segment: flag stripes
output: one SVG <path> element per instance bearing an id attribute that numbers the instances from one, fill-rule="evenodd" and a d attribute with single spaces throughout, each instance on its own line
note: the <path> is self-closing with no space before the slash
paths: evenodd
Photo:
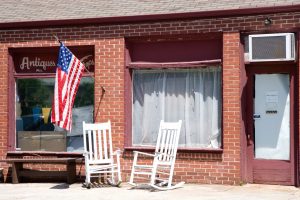
<path id="1" fill-rule="evenodd" d="M 56 72 L 55 86 L 54 93 L 54 100 L 52 106 L 51 121 L 60 127 L 65 129 L 69 131 L 71 130 L 72 122 L 72 109 L 76 95 L 83 72 L 85 68 L 83 64 L 74 56 L 70 50 L 61 43 L 59 54 L 58 62 L 58 66 Z"/>

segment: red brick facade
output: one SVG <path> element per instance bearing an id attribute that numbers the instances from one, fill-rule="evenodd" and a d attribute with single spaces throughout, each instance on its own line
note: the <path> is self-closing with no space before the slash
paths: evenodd
<path id="1" fill-rule="evenodd" d="M 218 32 L 223 32 L 223 56 L 222 61 L 223 83 L 223 125 L 222 130 L 223 152 L 213 151 L 179 152 L 176 162 L 174 181 L 180 180 L 193 183 L 239 184 L 246 180 L 241 170 L 245 164 L 241 162 L 242 151 L 241 144 L 242 127 L 241 112 L 241 69 L 244 65 L 241 61 L 241 32 L 279 32 L 298 31 L 300 27 L 300 12 L 286 13 L 250 16 L 204 19 L 181 20 L 157 22 L 148 22 L 133 24 L 97 25 L 89 25 L 80 27 L 40 28 L 5 30 L 0 30 L 0 86 L 1 90 L 0 101 L 0 159 L 5 158 L 9 131 L 8 120 L 9 108 L 8 49 L 23 47 L 46 47 L 59 45 L 54 39 L 53 34 L 57 35 L 67 45 L 94 45 L 95 49 L 95 110 L 100 100 L 102 86 L 107 90 L 101 103 L 97 117 L 97 121 L 111 120 L 115 146 L 123 150 L 125 138 L 125 107 L 124 103 L 125 89 L 124 81 L 125 65 L 125 38 L 147 36 L 177 37 L 183 39 L 187 36 L 193 34 L 201 38 L 201 33 Z M 133 158 L 131 151 L 127 150 L 123 152 L 121 164 L 123 180 L 128 180 Z M 267 16 L 273 20 L 272 26 L 264 26 L 264 20 Z M 0 162 L 0 167 L 4 167 L 7 174 L 7 165 Z"/>

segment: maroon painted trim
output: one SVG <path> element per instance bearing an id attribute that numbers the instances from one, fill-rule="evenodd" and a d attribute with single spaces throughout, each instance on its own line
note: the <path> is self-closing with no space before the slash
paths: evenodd
<path id="1" fill-rule="evenodd" d="M 203 153 L 219 153 L 217 154 L 223 153 L 223 149 L 214 149 L 198 148 L 186 148 L 178 147 L 178 152 L 182 152 L 189 153 L 187 152 L 196 153 L 196 152 Z M 155 147 L 147 147 L 135 146 L 133 147 L 124 147 L 125 150 L 130 151 L 136 151 L 134 150 L 140 151 L 153 152 L 155 151 Z"/>
<path id="2" fill-rule="evenodd" d="M 132 61 L 129 53 L 128 45 L 129 44 L 125 43 L 124 50 L 125 51 L 124 58 L 125 62 L 124 63 L 124 92 L 124 99 L 125 109 L 124 107 L 125 112 L 124 116 L 125 118 L 125 122 L 124 126 L 125 131 L 124 138 L 124 147 L 131 146 L 132 144 L 132 83 L 131 85 L 132 79 L 132 71 L 128 68 L 126 68 L 127 64 Z"/>
<path id="3" fill-rule="evenodd" d="M 168 35 L 167 37 L 162 35 L 134 36 L 127 37 L 125 38 L 126 42 L 126 48 L 129 48 L 130 44 L 133 43 L 140 43 L 159 42 L 167 42 L 182 41 L 180 42 L 188 41 L 207 40 L 214 39 L 218 40 L 218 39 L 222 40 L 223 34 L 222 32 L 210 32 L 208 33 L 193 33 L 186 35 L 188 34 L 180 34 Z M 184 40 L 181 39 L 184 38 Z"/>
<path id="4" fill-rule="evenodd" d="M 16 78 L 55 78 L 56 73 L 14 73 L 13 77 Z M 94 79 L 94 72 L 84 72 L 82 76 L 83 77 L 90 77 Z"/>
<path id="5" fill-rule="evenodd" d="M 132 144 L 132 83 L 131 85 L 132 79 L 132 73 L 130 69 L 129 68 L 125 68 L 124 84 L 125 90 L 124 94 L 125 96 L 125 131 L 124 146 L 125 148 L 131 146 Z"/>
<path id="6" fill-rule="evenodd" d="M 163 37 L 159 40 L 155 38 L 150 38 L 153 40 L 139 41 L 127 41 L 127 48 L 128 48 L 131 60 L 132 61 L 128 63 L 143 65 L 148 65 L 152 63 L 156 65 L 160 64 L 171 65 L 177 65 L 182 63 L 193 64 L 199 64 L 200 61 L 219 60 L 222 56 L 222 38 L 209 38 L 205 35 L 203 35 L 207 38 L 203 38 L 198 34 L 198 38 L 191 39 L 188 35 L 188 39 L 180 40 L 175 38 Z M 185 39 L 187 37 L 181 36 Z"/>
<path id="7" fill-rule="evenodd" d="M 296 186 L 299 187 L 300 185 L 300 153 L 299 128 L 299 104 L 300 106 L 299 100 L 300 102 L 299 95 L 299 77 L 300 73 L 299 69 L 300 63 L 299 64 L 300 54 L 300 49 L 299 45 L 300 37 L 300 31 L 298 31 L 296 35 L 296 38 L 298 38 L 296 41 L 296 51 L 298 55 L 295 57 L 297 57 L 297 61 L 295 79 L 295 100 L 294 104 L 295 112 L 294 122 L 295 126 L 294 125 L 295 130 L 294 135 L 295 133 L 295 178 Z"/>
<path id="8" fill-rule="evenodd" d="M 217 59 L 215 60 L 200 61 L 182 62 L 156 62 L 158 63 L 150 62 L 135 62 L 129 63 L 127 67 L 130 68 L 152 68 L 162 68 L 171 67 L 175 68 L 186 67 L 204 67 L 210 65 L 217 64 L 221 64 L 222 60 L 221 59 Z"/>
<path id="9" fill-rule="evenodd" d="M 294 63 L 294 66 L 297 62 L 296 60 L 294 61 L 268 61 L 267 63 L 265 62 L 251 62 L 247 61 L 244 63 L 250 66 L 254 66 L 255 65 L 259 66 L 272 65 L 277 65 L 275 66 L 282 65 L 293 65 Z"/>
<path id="10" fill-rule="evenodd" d="M 291 144 L 290 144 L 292 148 L 290 153 L 292 159 L 291 160 L 292 179 L 293 184 L 297 186 L 298 178 L 296 177 L 296 173 L 297 159 L 295 156 L 299 154 L 295 153 L 296 151 L 297 153 L 297 148 L 295 144 L 297 140 L 296 139 L 295 128 L 294 123 L 295 125 L 295 94 L 296 96 L 295 89 L 295 81 L 296 71 L 295 67 L 292 67 L 292 71 L 290 73 L 291 78 L 290 83 L 290 125 L 290 130 Z"/>
<path id="11" fill-rule="evenodd" d="M 256 174 L 260 174 L 258 179 L 257 176 L 254 178 L 254 182 L 258 184 L 270 184 L 283 185 L 287 185 L 287 186 L 291 185 L 291 182 L 287 181 L 279 181 L 277 180 L 284 179 L 289 179 L 287 178 L 291 175 L 290 172 L 290 163 L 287 162 L 283 160 L 268 160 L 266 163 L 265 160 L 261 159 L 259 163 L 257 159 L 257 161 L 253 163 L 254 168 L 259 169 L 260 169 L 260 172 L 256 172 Z M 276 171 L 277 172 L 270 173 L 270 165 L 274 171 L 275 169 Z"/>
<path id="12" fill-rule="evenodd" d="M 247 180 L 247 125 L 246 121 L 247 117 L 247 111 L 246 113 L 247 103 L 246 99 L 247 97 L 246 91 L 247 81 L 247 77 L 245 65 L 244 56 L 244 44 L 241 39 L 240 42 L 240 57 L 239 55 L 240 63 L 240 79 L 241 83 L 240 87 L 241 105 L 241 119 L 240 117 L 241 131 L 240 139 L 241 147 L 241 163 L 240 167 L 241 173 L 241 180 L 246 182 Z"/>
<path id="13" fill-rule="evenodd" d="M 295 122 L 294 126 L 295 132 L 294 131 L 295 137 L 295 145 L 294 143 L 295 149 L 295 186 L 298 187 L 300 186 L 300 146 L 299 126 L 299 86 L 299 64 L 297 68 L 297 73 L 295 77 L 295 104 L 294 102 L 295 113 L 294 122 Z"/>
<path id="14" fill-rule="evenodd" d="M 55 73 L 51 74 L 47 73 L 35 74 L 37 73 L 23 73 L 25 74 L 19 73 L 15 73 L 14 76 L 16 78 L 40 78 L 38 77 L 45 78 L 55 78 Z"/>
<path id="15" fill-rule="evenodd" d="M 246 119 L 246 129 L 247 145 L 246 149 L 247 159 L 247 170 L 246 174 L 248 183 L 253 183 L 253 163 L 252 161 L 254 156 L 253 153 L 253 148 L 254 144 L 253 137 L 254 134 L 252 134 L 254 131 L 253 123 L 253 119 L 252 119 L 254 111 L 253 110 L 253 85 L 254 83 L 253 78 L 253 74 L 249 66 L 246 67 L 247 75 L 247 79 L 246 92 L 247 96 L 246 101 L 246 114 L 247 112 Z"/>
<path id="16" fill-rule="evenodd" d="M 132 61 L 131 60 L 130 53 L 128 48 L 128 44 L 126 44 L 125 47 L 125 53 L 124 57 L 125 61 L 125 66 L 129 66 Z"/>
<path id="17" fill-rule="evenodd" d="M 223 10 L 219 10 L 196 12 L 180 13 L 158 14 L 147 15 L 129 16 L 105 17 L 92 18 L 78 19 L 56 20 L 31 21 L 17 22 L 10 22 L 0 23 L 0 29 L 21 28 L 31 28 L 51 26 L 70 26 L 77 25 L 100 24 L 115 24 L 135 22 L 157 21 L 168 20 L 184 19 L 197 18 L 206 18 L 227 17 L 251 15 L 264 14 L 274 13 L 293 12 L 300 11 L 300 4 L 295 5 L 279 6 L 272 6 L 268 7 L 235 9 Z"/>
<path id="18" fill-rule="evenodd" d="M 7 154 L 7 156 L 49 156 L 66 157 L 76 157 L 80 158 L 83 157 L 83 154 L 81 153 L 61 152 L 57 152 L 35 151 L 8 151 Z"/>
<path id="19" fill-rule="evenodd" d="M 8 57 L 8 103 L 7 101 L 8 109 L 8 130 L 7 134 L 8 139 L 7 144 L 7 149 L 10 150 L 15 150 L 16 140 L 15 128 L 16 126 L 15 121 L 15 83 L 13 75 L 14 71 L 14 64 L 12 55 L 9 52 Z"/>
<path id="20" fill-rule="evenodd" d="M 277 27 L 273 28 L 272 26 L 272 29 L 260 30 L 259 31 L 254 29 L 242 30 L 240 30 L 240 33 L 244 35 L 257 34 L 266 34 L 283 33 L 287 33 L 292 32 L 290 33 L 297 32 L 299 31 L 299 27 L 292 27 L 284 28 L 284 29 L 280 27 Z M 294 63 L 297 61 L 272 61 L 275 62 L 294 62 Z M 250 64 L 250 62 L 248 61 L 244 63 Z"/>

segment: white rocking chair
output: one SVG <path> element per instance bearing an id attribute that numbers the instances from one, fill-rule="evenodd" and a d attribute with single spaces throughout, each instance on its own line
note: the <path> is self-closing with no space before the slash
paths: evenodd
<path id="1" fill-rule="evenodd" d="M 134 181 L 134 175 L 140 175 L 135 178 L 142 178 L 139 176 L 145 176 L 150 177 L 150 181 L 149 185 L 154 188 L 160 190 L 165 190 L 174 189 L 182 186 L 185 183 L 183 182 L 173 185 L 172 182 L 176 157 L 179 138 L 182 121 L 180 120 L 177 122 L 167 122 L 161 121 L 159 130 L 155 152 L 154 154 L 147 153 L 136 151 L 134 151 L 134 159 L 129 184 L 136 186 L 138 185 Z M 138 155 L 149 156 L 153 157 L 153 165 L 148 165 L 138 164 Z"/>
<path id="2" fill-rule="evenodd" d="M 109 184 L 117 186 L 121 183 L 120 161 L 120 157 L 121 151 L 119 150 L 113 152 L 112 141 L 111 122 L 109 121 L 105 123 L 98 123 L 90 124 L 83 122 L 83 134 L 84 148 L 85 168 L 86 176 L 85 183 L 87 188 L 91 188 L 91 177 L 99 177 L 100 174 L 109 174 L 112 176 L 107 180 Z M 114 175 L 117 171 L 118 177 L 118 181 L 116 184 Z M 114 163 L 114 156 L 116 156 L 116 163 Z"/>

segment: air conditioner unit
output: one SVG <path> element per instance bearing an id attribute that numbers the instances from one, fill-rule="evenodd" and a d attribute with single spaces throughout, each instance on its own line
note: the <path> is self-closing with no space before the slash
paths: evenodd
<path id="1" fill-rule="evenodd" d="M 279 61 L 290 61 L 295 60 L 295 37 L 293 33 L 278 33 L 274 34 L 261 34 L 249 35 L 249 61 L 252 62 Z"/>

